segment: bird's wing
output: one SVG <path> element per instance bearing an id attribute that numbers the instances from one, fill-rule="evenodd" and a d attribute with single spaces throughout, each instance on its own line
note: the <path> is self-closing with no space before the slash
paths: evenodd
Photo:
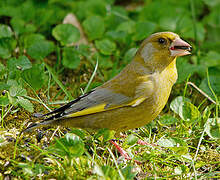
<path id="1" fill-rule="evenodd" d="M 143 97 L 135 97 L 135 98 L 124 95 L 119 93 L 115 93 L 108 89 L 102 88 L 98 88 L 82 96 L 55 110 L 44 115 L 42 115 L 48 119 L 46 120 L 58 119 L 56 118 L 64 117 L 68 118 L 69 117 L 74 117 L 86 115 L 109 110 L 117 108 L 124 106 L 135 106 L 139 104 L 145 100 L 145 98 Z"/>
<path id="2" fill-rule="evenodd" d="M 128 105 L 132 102 L 133 98 L 127 96 L 122 94 L 112 92 L 111 90 L 103 88 L 98 88 L 87 95 L 85 96 L 77 102 L 73 104 L 72 105 L 71 107 L 65 110 L 66 116 L 69 117 L 73 117 L 100 112 L 116 108 L 126 105 Z"/>
<path id="3" fill-rule="evenodd" d="M 97 88 L 86 94 L 81 96 L 65 105 L 53 111 L 43 115 L 40 117 L 45 117 L 45 120 L 51 120 L 61 118 L 65 118 L 81 116 L 85 115 L 92 114 L 126 106 L 132 106 L 132 107 L 136 106 L 140 104 L 147 98 L 148 98 L 149 92 L 152 91 L 152 85 L 149 80 L 148 83 L 144 82 L 139 85 L 134 89 L 135 93 L 135 96 L 129 96 L 122 93 L 114 92 L 110 89 L 104 88 Z"/>

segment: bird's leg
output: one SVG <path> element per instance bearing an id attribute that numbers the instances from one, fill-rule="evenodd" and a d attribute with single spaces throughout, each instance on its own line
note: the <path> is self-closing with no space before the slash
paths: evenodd
<path id="1" fill-rule="evenodd" d="M 127 160 L 131 160 L 131 158 L 125 150 L 122 149 L 124 148 L 122 148 L 117 144 L 115 140 L 112 139 L 111 141 L 110 139 L 110 143 L 114 145 L 121 155 Z M 140 161 L 136 160 L 134 160 L 134 162 L 140 165 L 142 163 Z"/>
<path id="2" fill-rule="evenodd" d="M 131 160 L 131 158 L 126 151 L 117 144 L 115 140 L 112 139 L 111 141 L 110 139 L 110 143 L 113 144 L 120 154 L 127 160 Z"/>
<path id="3" fill-rule="evenodd" d="M 123 148 L 118 145 L 115 139 L 111 139 L 110 141 L 111 145 L 112 143 L 121 155 L 122 156 L 127 160 L 131 160 L 131 158 L 128 154 Z M 143 145 L 157 146 L 158 145 L 152 144 L 151 144 L 140 139 L 137 141 L 138 144 Z"/>

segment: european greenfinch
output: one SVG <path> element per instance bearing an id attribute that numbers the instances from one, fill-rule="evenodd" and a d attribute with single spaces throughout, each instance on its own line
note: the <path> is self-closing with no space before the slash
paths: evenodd
<path id="1" fill-rule="evenodd" d="M 189 55 L 192 49 L 190 45 L 181 39 L 177 34 L 170 32 L 160 32 L 151 35 L 151 36 L 144 40 L 130 64 L 129 64 L 116 76 L 102 85 L 83 95 L 63 106 L 53 111 L 43 115 L 41 115 L 42 121 L 38 123 L 31 124 L 26 130 L 46 125 L 60 125 L 68 127 L 74 127 L 92 129 L 107 128 L 118 132 L 134 128 L 140 127 L 148 123 L 157 117 L 167 102 L 169 96 L 173 85 L 177 79 L 176 58 L 179 56 Z"/>

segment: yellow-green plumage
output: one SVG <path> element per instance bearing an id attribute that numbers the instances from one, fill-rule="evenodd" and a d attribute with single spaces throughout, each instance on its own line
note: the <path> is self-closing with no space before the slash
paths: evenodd
<path id="1" fill-rule="evenodd" d="M 168 99 L 172 87 L 177 78 L 177 74 L 175 65 L 175 61 L 170 64 L 170 66 L 159 75 L 155 74 L 152 78 L 159 78 L 155 84 L 152 88 L 154 92 L 140 104 L 134 107 L 130 106 L 118 108 L 106 111 L 83 116 L 76 117 L 72 119 L 73 118 L 62 119 L 59 121 L 54 121 L 55 124 L 61 124 L 68 127 L 90 128 L 92 129 L 107 128 L 112 129 L 118 131 L 122 131 L 133 128 L 140 127 L 148 123 L 157 117 L 165 105 Z M 170 69 L 172 69 L 173 73 L 170 73 Z"/>
<path id="2" fill-rule="evenodd" d="M 32 126 L 28 129 L 42 125 L 61 125 L 69 127 L 74 127 L 94 129 L 107 128 L 118 131 L 122 131 L 142 126 L 148 123 L 157 117 L 165 105 L 169 97 L 173 85 L 176 81 L 177 77 L 176 62 L 176 58 L 178 55 L 184 55 L 189 54 L 189 52 L 180 48 L 182 46 L 191 48 L 188 44 L 181 40 L 178 35 L 170 32 L 165 32 L 161 33 L 156 33 L 152 35 L 144 41 L 130 64 L 129 64 L 115 77 L 101 86 L 95 89 L 90 93 L 71 102 L 65 106 L 46 115 L 47 118 L 40 123 Z"/>

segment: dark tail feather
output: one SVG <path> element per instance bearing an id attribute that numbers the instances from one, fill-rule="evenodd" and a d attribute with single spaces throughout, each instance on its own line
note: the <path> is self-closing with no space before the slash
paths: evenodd
<path id="1" fill-rule="evenodd" d="M 46 118 L 41 121 L 42 122 L 37 123 L 33 123 L 31 124 L 24 130 L 21 132 L 28 132 L 38 127 L 51 124 L 53 122 L 55 122 L 53 121 L 59 119 L 63 116 L 64 110 L 67 108 L 63 108 L 64 106 L 62 107 L 57 109 L 53 111 L 46 114 L 42 114 L 38 113 L 33 114 L 34 117 L 39 118 Z"/>
<path id="2" fill-rule="evenodd" d="M 52 122 L 56 121 L 54 120 L 49 120 L 51 121 L 47 120 L 48 121 L 43 120 L 43 121 L 38 123 L 34 123 L 30 124 L 27 128 L 22 131 L 22 133 L 27 132 L 29 132 L 38 127 L 47 125 L 52 124 Z"/>
<path id="3" fill-rule="evenodd" d="M 22 133 L 29 132 L 33 129 L 40 126 L 40 123 L 33 123 L 31 124 L 27 127 L 27 128 L 22 131 Z"/>
<path id="4" fill-rule="evenodd" d="M 24 130 L 21 132 L 27 132 L 33 130 L 35 128 L 42 126 L 51 124 L 57 120 L 61 119 L 65 114 L 65 110 L 69 108 L 75 103 L 77 102 L 82 98 L 88 95 L 92 92 L 93 92 L 93 90 L 89 92 L 68 103 L 65 105 L 61 106 L 61 107 L 54 110 L 50 112 L 45 114 L 36 113 L 35 112 L 34 117 L 39 118 L 44 118 L 41 122 L 37 123 L 33 123 Z"/>
<path id="5" fill-rule="evenodd" d="M 61 107 L 54 110 L 48 113 L 41 115 L 41 117 L 43 117 L 51 115 L 54 116 L 52 115 L 59 113 L 57 114 L 61 114 L 61 112 L 63 112 L 77 102 L 84 97 L 88 95 L 92 92 L 95 90 L 93 90 L 89 92 L 81 96 L 80 96 L 74 100 L 72 101 L 71 101 L 65 105 L 61 106 Z"/>

